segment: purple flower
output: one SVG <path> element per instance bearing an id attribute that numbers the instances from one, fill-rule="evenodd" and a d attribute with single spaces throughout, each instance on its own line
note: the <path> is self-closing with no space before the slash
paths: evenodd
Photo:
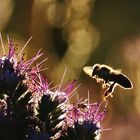
<path id="1" fill-rule="evenodd" d="M 30 140 L 38 139 L 38 140 L 42 139 L 51 140 L 49 139 L 66 140 L 71 140 L 69 139 L 78 140 L 88 140 L 92 139 L 99 140 L 100 133 L 103 129 L 101 123 L 105 116 L 106 105 L 102 111 L 100 107 L 104 105 L 97 103 L 92 104 L 86 103 L 86 101 L 73 104 L 70 103 L 70 99 L 79 86 L 79 84 L 76 88 L 76 80 L 70 81 L 66 84 L 62 84 L 63 79 L 65 75 L 62 76 L 62 80 L 58 86 L 51 88 L 46 76 L 43 75 L 41 71 L 42 64 L 46 59 L 34 65 L 34 62 L 43 55 L 39 50 L 35 56 L 29 60 L 25 61 L 23 51 L 27 44 L 31 38 L 29 39 L 19 53 L 17 50 L 17 48 L 12 39 L 8 39 L 8 44 L 9 50 L 7 56 L 4 51 L 4 56 L 0 57 L 0 121 L 0 139 L 9 139 L 9 135 L 11 139 L 32 139 Z M 2 43 L 1 35 L 0 34 L 0 39 Z M 18 129 L 19 133 L 16 133 Z M 2 44 L 3 51 L 4 48 Z"/>
<path id="2" fill-rule="evenodd" d="M 93 104 L 78 103 L 76 104 L 69 104 L 69 106 L 67 108 L 66 116 L 63 123 L 63 130 L 60 132 L 63 138 L 64 137 L 66 139 L 71 137 L 72 139 L 72 136 L 74 140 L 78 139 L 85 140 L 83 139 L 88 139 L 90 138 L 98 140 L 100 137 L 100 132 L 104 129 L 100 126 L 101 122 L 105 116 L 105 109 L 106 111 L 105 107 L 103 111 L 101 111 L 100 106 L 102 105 L 97 103 Z"/>
<path id="3" fill-rule="evenodd" d="M 67 107 L 67 111 L 66 115 L 67 113 L 66 119 L 67 125 L 72 126 L 74 123 L 75 122 L 83 123 L 84 121 L 88 121 L 94 124 L 98 124 L 97 123 L 102 121 L 105 116 L 105 110 L 101 111 L 100 110 L 100 105 L 97 103 L 93 104 L 89 104 L 80 103 L 76 104 L 71 104 Z"/>
<path id="4" fill-rule="evenodd" d="M 8 38 L 8 44 L 9 50 L 7 56 L 5 53 L 0 59 L 0 91 L 2 91 L 6 90 L 13 91 L 16 87 L 19 82 L 22 81 L 27 85 L 30 91 L 34 91 L 35 87 L 35 80 L 37 79 L 37 75 L 41 70 L 41 64 L 45 61 L 43 60 L 42 62 L 38 63 L 34 66 L 33 63 L 44 54 L 40 52 L 40 49 L 34 57 L 26 61 L 24 59 L 24 55 L 23 51 L 29 41 L 28 40 L 27 42 L 23 48 L 22 48 L 20 52 L 17 51 L 17 47 L 14 43 L 12 39 Z M 4 47 L 2 44 L 3 48 L 4 50 Z M 2 37 L 1 40 L 2 42 Z M 3 42 L 1 43 L 3 44 Z"/>
<path id="5" fill-rule="evenodd" d="M 76 80 L 70 81 L 61 87 L 51 88 L 50 88 L 48 83 L 47 80 L 46 76 L 43 76 L 39 73 L 37 73 L 37 78 L 35 84 L 34 82 L 34 86 L 31 82 L 31 86 L 33 86 L 34 92 L 37 99 L 38 100 L 40 100 L 40 97 L 44 95 L 49 96 L 50 96 L 51 100 L 57 102 L 58 102 L 59 106 L 60 105 L 64 103 L 67 103 L 69 99 L 69 97 L 74 89 L 75 88 L 75 84 Z"/>

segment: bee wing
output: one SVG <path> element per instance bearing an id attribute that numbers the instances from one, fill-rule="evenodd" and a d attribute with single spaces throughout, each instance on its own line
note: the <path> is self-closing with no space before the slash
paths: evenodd
<path id="1" fill-rule="evenodd" d="M 133 84 L 132 83 L 128 78 L 128 77 L 121 73 L 117 75 L 116 75 L 109 80 L 114 81 L 124 88 L 133 88 Z M 112 80 L 112 78 L 113 78 L 113 79 Z"/>
<path id="2" fill-rule="evenodd" d="M 91 77 L 92 77 L 93 68 L 90 66 L 85 66 L 87 67 L 83 67 L 83 71 L 88 75 Z"/>

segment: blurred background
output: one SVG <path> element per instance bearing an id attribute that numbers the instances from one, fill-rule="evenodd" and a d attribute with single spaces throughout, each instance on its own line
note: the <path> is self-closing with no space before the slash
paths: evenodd
<path id="1" fill-rule="evenodd" d="M 25 50 L 27 58 L 31 58 L 41 47 L 44 54 L 43 58 L 49 58 L 44 65 L 49 68 L 46 72 L 49 82 L 54 81 L 53 84 L 56 85 L 60 82 L 65 69 L 67 66 L 67 71 L 64 82 L 75 79 L 82 84 L 77 93 L 80 98 L 86 99 L 89 91 L 90 95 L 90 102 L 96 102 L 101 100 L 103 92 L 100 84 L 83 73 L 82 68 L 88 65 L 92 66 L 96 63 L 106 64 L 116 69 L 120 69 L 132 80 L 134 88 L 131 90 L 125 90 L 119 87 L 116 88 L 114 92 L 114 98 L 110 100 L 106 117 L 103 123 L 104 128 L 112 128 L 112 130 L 103 132 L 102 136 L 102 140 L 126 140 L 140 140 L 140 92 L 140 40 L 140 0 L 23 0 L 0 0 L 0 30 L 2 33 L 4 42 L 7 46 L 7 34 L 14 39 L 15 43 L 19 46 L 20 50 L 31 36 L 34 36 Z M 77 95 L 72 97 L 72 102 L 77 101 Z"/>

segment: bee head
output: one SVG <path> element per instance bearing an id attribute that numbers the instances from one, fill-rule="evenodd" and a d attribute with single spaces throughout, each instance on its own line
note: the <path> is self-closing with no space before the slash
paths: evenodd
<path id="1" fill-rule="evenodd" d="M 92 77 L 96 75 L 98 70 L 100 69 L 100 64 L 96 64 L 91 68 L 93 69 L 92 76 Z"/>
<path id="2" fill-rule="evenodd" d="M 97 74 L 100 69 L 100 64 L 96 64 L 93 66 L 87 66 L 83 67 L 83 71 L 92 78 L 96 75 L 97 75 Z"/>

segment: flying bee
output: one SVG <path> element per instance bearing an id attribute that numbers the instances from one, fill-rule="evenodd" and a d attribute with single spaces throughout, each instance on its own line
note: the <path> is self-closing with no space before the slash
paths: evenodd
<path id="1" fill-rule="evenodd" d="M 109 95 L 112 96 L 112 94 L 111 94 L 114 90 L 115 86 L 118 85 L 122 87 L 122 88 L 131 89 L 133 87 L 132 83 L 128 78 L 127 76 L 122 73 L 118 70 L 114 70 L 114 69 L 106 65 L 102 64 L 95 64 L 93 67 L 89 66 L 84 67 L 83 70 L 85 73 L 91 77 L 96 79 L 98 83 L 99 82 L 103 82 L 102 86 L 104 87 L 109 86 L 109 88 L 105 91 L 104 96 L 105 94 L 105 98 L 109 96 Z"/>

